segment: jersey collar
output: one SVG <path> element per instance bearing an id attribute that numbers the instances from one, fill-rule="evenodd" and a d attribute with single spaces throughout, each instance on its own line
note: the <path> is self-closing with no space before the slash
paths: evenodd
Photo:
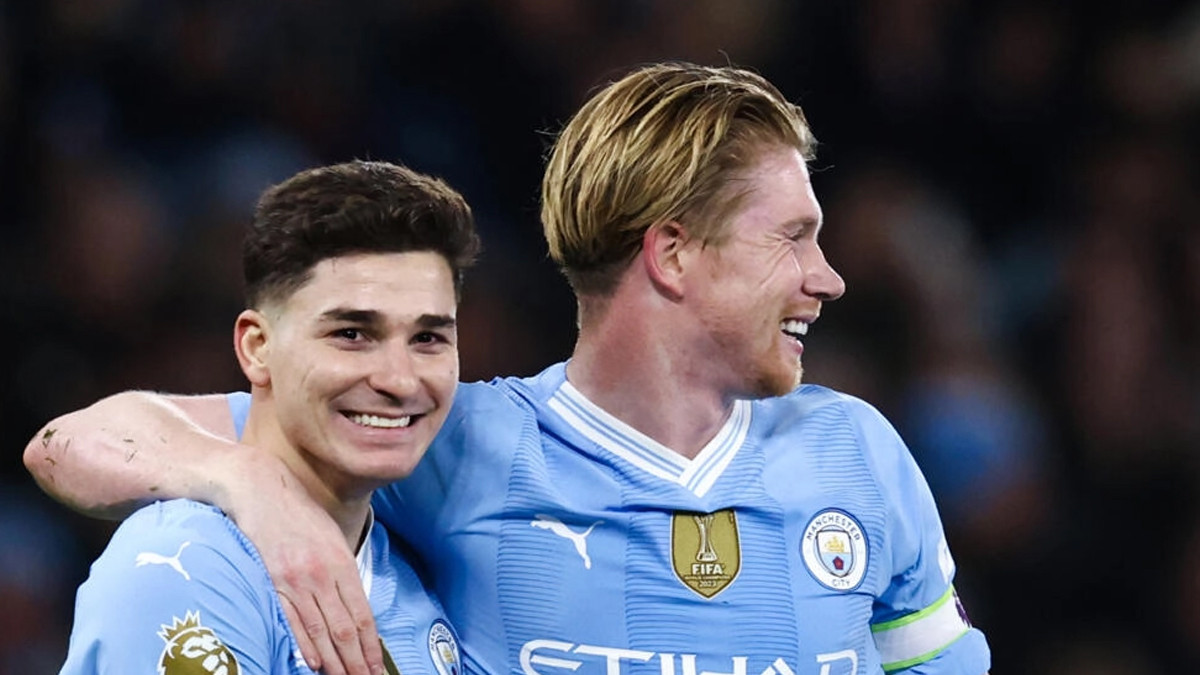
<path id="1" fill-rule="evenodd" d="M 355 557 L 359 574 L 366 594 L 369 599 L 373 578 L 372 567 L 371 563 L 373 559 L 373 543 L 374 517 L 373 508 L 369 508 L 364 537 Z"/>
<path id="2" fill-rule="evenodd" d="M 724 471 L 744 442 L 750 425 L 751 409 L 749 402 L 741 400 L 735 402 L 731 413 L 723 426 L 695 458 L 690 460 L 633 428 L 591 402 L 569 382 L 564 379 L 547 404 L 570 426 L 596 444 L 604 452 L 615 456 L 656 477 L 679 485 L 701 497 L 705 495 Z"/>

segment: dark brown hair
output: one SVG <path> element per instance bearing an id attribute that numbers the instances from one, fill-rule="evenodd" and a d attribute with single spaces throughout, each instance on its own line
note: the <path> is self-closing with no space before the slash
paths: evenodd
<path id="1" fill-rule="evenodd" d="M 264 303 L 286 297 L 309 280 L 313 267 L 325 259 L 358 253 L 437 252 L 445 258 L 453 274 L 456 294 L 461 294 L 463 272 L 472 264 L 480 248 L 471 210 L 462 195 L 440 180 L 388 162 L 356 161 L 306 170 L 265 191 L 259 200 L 243 244 L 243 270 L 247 307 L 258 308 Z"/>

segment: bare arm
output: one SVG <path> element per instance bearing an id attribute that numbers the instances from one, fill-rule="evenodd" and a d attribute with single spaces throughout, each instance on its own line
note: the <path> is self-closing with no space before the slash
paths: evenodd
<path id="1" fill-rule="evenodd" d="M 44 426 L 25 447 L 24 463 L 44 491 L 74 510 L 99 518 L 120 519 L 152 500 L 185 497 L 219 505 L 230 510 L 228 495 L 222 490 L 221 472 L 237 465 L 251 454 L 238 452 L 232 419 L 224 396 L 172 397 L 139 391 L 127 391 L 105 398 L 86 408 L 60 416 Z"/>
<path id="2" fill-rule="evenodd" d="M 144 504 L 157 499 L 189 498 L 214 504 L 231 516 L 256 546 L 273 579 L 306 661 L 329 675 L 383 673 L 382 656 L 371 610 L 362 588 L 354 558 L 336 524 L 308 496 L 282 463 L 269 453 L 253 451 L 236 442 L 232 416 L 224 395 L 174 396 L 130 390 L 107 397 L 86 408 L 60 416 L 43 427 L 26 446 L 23 461 L 43 490 L 70 508 L 95 517 L 122 518 Z"/>

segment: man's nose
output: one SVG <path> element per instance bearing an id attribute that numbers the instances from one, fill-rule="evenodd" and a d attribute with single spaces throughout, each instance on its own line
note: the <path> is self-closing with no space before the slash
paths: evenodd
<path id="1" fill-rule="evenodd" d="M 829 263 L 822 249 L 818 246 L 815 247 L 805 268 L 804 289 L 807 294 L 818 298 L 824 301 L 831 301 L 840 298 L 844 293 L 846 289 L 844 280 Z"/>
<path id="2" fill-rule="evenodd" d="M 372 373 L 368 376 L 368 381 L 373 388 L 395 398 L 402 398 L 413 394 L 419 386 L 419 378 L 416 372 L 414 360 L 407 344 L 386 345 L 380 352 L 380 358 L 376 360 Z"/>

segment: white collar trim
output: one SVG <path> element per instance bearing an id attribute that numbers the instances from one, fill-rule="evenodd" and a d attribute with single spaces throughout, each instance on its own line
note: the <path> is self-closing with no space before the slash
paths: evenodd
<path id="1" fill-rule="evenodd" d="M 564 380 L 547 404 L 571 426 L 606 451 L 661 479 L 676 483 L 690 490 L 698 497 L 703 497 L 722 474 L 745 440 L 751 422 L 751 407 L 748 401 L 735 401 L 730 415 L 721 429 L 705 446 L 695 458 L 690 460 L 635 429 L 591 402 L 569 382 Z"/>
<path id="2" fill-rule="evenodd" d="M 373 552 L 372 537 L 374 522 L 373 508 L 369 508 L 365 531 L 362 542 L 355 556 L 358 570 L 364 590 L 369 599 L 374 575 L 372 568 Z"/>

